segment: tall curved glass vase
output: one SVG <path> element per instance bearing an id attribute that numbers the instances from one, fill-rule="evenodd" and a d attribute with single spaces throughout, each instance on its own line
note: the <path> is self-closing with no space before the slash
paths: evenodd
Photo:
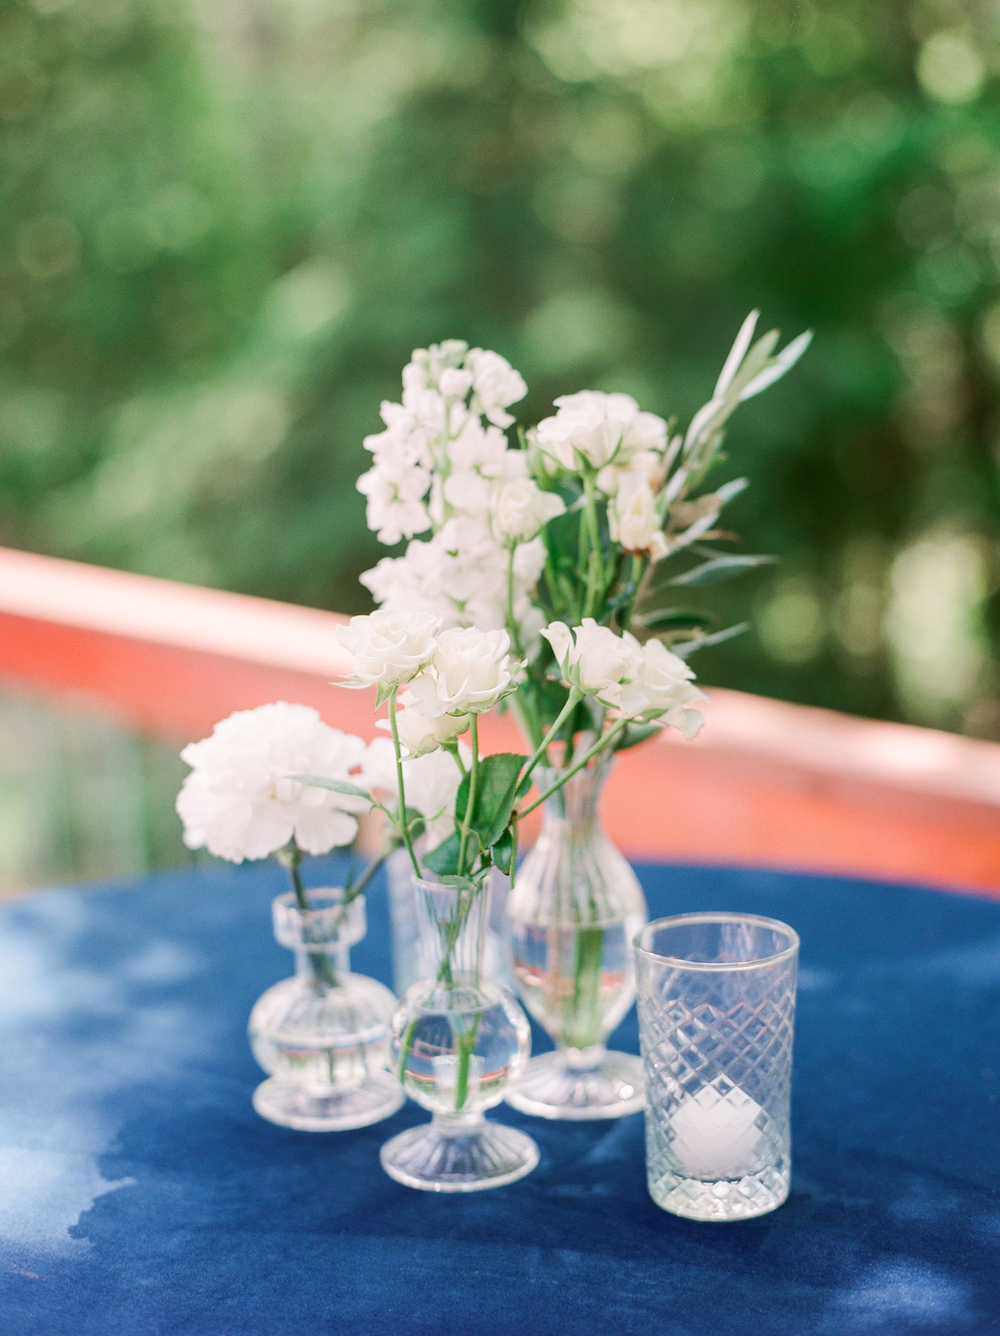
<path id="1" fill-rule="evenodd" d="M 528 1011 L 555 1041 L 556 1051 L 535 1056 L 506 1101 L 522 1112 L 553 1119 L 585 1120 L 618 1117 L 644 1108 L 642 1065 L 637 1056 L 606 1050 L 605 1041 L 629 1011 L 636 994 L 632 939 L 648 920 L 645 899 L 631 866 L 603 832 L 598 815 L 599 797 L 614 758 L 604 757 L 574 776 L 545 803 L 541 835 L 518 871 L 507 904 L 507 921 L 518 991 Z M 545 790 L 558 781 L 559 771 L 538 769 L 535 782 Z"/>
<path id="2" fill-rule="evenodd" d="M 405 1096 L 390 1068 L 389 1022 L 397 1001 L 391 991 L 376 980 L 350 972 L 349 949 L 366 935 L 365 897 L 359 896 L 345 908 L 341 888 L 309 890 L 310 910 L 300 910 L 291 891 L 278 896 L 273 903 L 274 934 L 279 943 L 295 952 L 297 974 L 274 985 L 259 998 L 250 1015 L 248 1030 L 252 1053 L 269 1078 L 257 1087 L 252 1100 L 257 1113 L 272 1123 L 305 1131 L 340 1131 L 367 1126 L 387 1118 L 402 1106 Z"/>
<path id="3" fill-rule="evenodd" d="M 515 1129 L 485 1121 L 484 1111 L 502 1100 L 510 1084 L 522 1073 L 530 1053 L 530 1029 L 525 1014 L 513 995 L 483 976 L 483 952 L 487 928 L 488 900 L 484 877 L 447 884 L 416 879 L 416 903 L 423 959 L 433 965 L 433 976 L 412 985 L 401 998 L 392 1019 L 392 1048 L 397 1073 L 408 1096 L 433 1113 L 431 1122 L 405 1131 L 382 1146 L 381 1163 L 391 1178 L 410 1187 L 440 1192 L 467 1192 L 501 1186 L 521 1178 L 536 1166 L 539 1152 L 530 1137 Z"/>

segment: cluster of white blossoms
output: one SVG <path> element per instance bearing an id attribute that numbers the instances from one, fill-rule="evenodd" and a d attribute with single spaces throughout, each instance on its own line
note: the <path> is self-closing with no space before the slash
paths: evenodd
<path id="1" fill-rule="evenodd" d="M 403 373 L 402 404 L 382 403 L 381 415 L 387 430 L 365 439 L 374 466 L 357 481 L 368 500 L 366 520 L 381 541 L 391 545 L 430 532 L 430 539 L 411 541 L 403 557 L 385 558 L 360 578 L 378 603 L 388 608 L 417 609 L 438 616 L 443 627 L 503 628 L 506 624 L 508 599 L 512 595 L 514 618 L 530 638 L 538 629 L 530 597 L 545 562 L 544 546 L 537 538 L 543 525 L 566 509 L 560 496 L 539 487 L 528 475 L 526 452 L 510 448 L 503 430 L 514 421 L 507 408 L 527 393 L 523 379 L 500 354 L 451 341 L 415 353 Z"/>
<path id="2" fill-rule="evenodd" d="M 700 712 L 687 708 L 694 701 L 706 699 L 705 694 L 692 685 L 693 673 L 686 663 L 656 639 L 643 645 L 627 632 L 619 635 L 587 618 L 572 630 L 562 622 L 553 622 L 542 633 L 552 647 L 564 682 L 590 696 L 625 718 L 668 724 L 679 728 L 689 740 L 696 735 L 704 721 Z"/>
<path id="3" fill-rule="evenodd" d="M 352 842 L 357 830 L 356 814 L 369 808 L 366 798 L 305 785 L 289 777 L 295 775 L 318 775 L 362 785 L 369 749 L 363 740 L 325 725 L 315 708 L 280 702 L 234 713 L 216 725 L 210 737 L 185 747 L 180 756 L 192 769 L 183 784 L 176 805 L 184 826 L 184 841 L 189 848 L 207 847 L 212 854 L 234 862 L 262 858 L 288 844 L 293 837 L 302 849 L 315 855 Z"/>
<path id="4" fill-rule="evenodd" d="M 503 630 L 483 631 L 473 627 L 441 629 L 440 619 L 422 611 L 382 608 L 371 614 L 353 617 L 348 625 L 336 628 L 337 640 L 355 656 L 355 672 L 341 683 L 351 687 L 378 686 L 384 700 L 393 689 L 408 688 L 396 697 L 401 708 L 395 716 L 400 740 L 409 757 L 426 754 L 453 742 L 470 727 L 470 715 L 486 712 L 515 689 L 518 664 L 511 656 L 509 635 Z"/>

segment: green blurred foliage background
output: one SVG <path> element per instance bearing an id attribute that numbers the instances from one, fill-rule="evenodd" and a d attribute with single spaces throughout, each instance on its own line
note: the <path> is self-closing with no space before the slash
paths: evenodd
<path id="1" fill-rule="evenodd" d="M 710 682 L 866 714 L 1000 736 L 996 635 L 1000 338 L 1000 9 L 973 0 L 220 0 L 4 0 L 0 12 L 0 345 L 0 541 L 9 545 L 350 612 L 367 606 L 356 575 L 384 553 L 365 530 L 363 498 L 353 489 L 381 398 L 398 398 L 399 373 L 412 348 L 451 336 L 500 350 L 524 373 L 532 393 L 516 410 L 525 424 L 546 414 L 555 395 L 587 387 L 630 391 L 646 409 L 686 420 L 707 396 L 741 319 L 755 305 L 790 337 L 809 325 L 818 333 L 806 360 L 780 385 L 740 411 L 729 430 L 727 468 L 753 485 L 726 513 L 747 551 L 776 553 L 780 564 L 707 593 L 722 624 L 753 615 L 754 632 L 701 655 L 698 675 Z"/>

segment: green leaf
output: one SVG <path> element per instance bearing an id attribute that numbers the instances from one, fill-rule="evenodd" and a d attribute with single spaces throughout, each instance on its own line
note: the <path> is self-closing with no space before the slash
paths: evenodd
<path id="1" fill-rule="evenodd" d="M 472 816 L 471 827 L 478 831 L 482 848 L 489 848 L 498 840 L 509 821 L 516 794 L 521 770 L 527 757 L 510 753 L 499 753 L 483 758 L 479 763 L 475 806 Z M 460 825 L 464 822 L 471 782 L 471 772 L 464 777 L 457 793 L 455 809 L 456 821 Z"/>
<path id="2" fill-rule="evenodd" d="M 646 724 L 628 724 L 614 745 L 614 752 L 628 749 L 644 741 L 662 731 L 662 726 L 655 723 Z"/>
<path id="3" fill-rule="evenodd" d="M 673 653 L 685 660 L 697 650 L 722 643 L 743 633 L 749 629 L 750 623 L 737 624 L 708 636 L 700 637 L 691 641 L 678 644 L 673 644 L 669 647 Z"/>
<path id="4" fill-rule="evenodd" d="M 511 868 L 511 863 L 513 852 L 513 841 L 511 829 L 508 825 L 504 830 L 500 838 L 492 847 L 492 854 L 494 862 L 501 872 L 509 875 Z"/>
<path id="5" fill-rule="evenodd" d="M 456 875 L 458 870 L 458 859 L 460 848 L 460 836 L 456 833 L 451 835 L 440 845 L 428 854 L 423 857 L 422 862 L 426 868 L 442 877 Z"/>
<path id="6" fill-rule="evenodd" d="M 695 610 L 679 608 L 667 608 L 639 615 L 635 620 L 635 624 L 645 629 L 663 626 L 691 626 L 695 625 L 708 626 L 712 625 L 712 617 Z"/>
<path id="7" fill-rule="evenodd" d="M 556 568 L 571 570 L 575 567 L 579 554 L 579 534 L 580 520 L 578 512 L 568 510 L 547 523 L 546 530 L 546 537 L 549 553 Z"/>
<path id="8" fill-rule="evenodd" d="M 713 582 L 747 570 L 774 563 L 776 558 L 772 556 L 757 555 L 759 556 L 723 556 L 711 559 L 668 581 L 672 585 L 692 586 Z"/>
<path id="9" fill-rule="evenodd" d="M 288 778 L 306 785 L 324 788 L 336 792 L 364 798 L 371 802 L 371 796 L 365 789 L 345 781 L 324 777 L 301 775 L 293 775 Z"/>
<path id="10" fill-rule="evenodd" d="M 388 684 L 381 682 L 377 685 L 376 709 L 380 708 L 391 696 L 394 684 Z"/>

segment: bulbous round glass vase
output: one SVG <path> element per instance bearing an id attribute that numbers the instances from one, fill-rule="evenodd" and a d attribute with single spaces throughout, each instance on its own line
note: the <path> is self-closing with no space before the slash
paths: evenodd
<path id="1" fill-rule="evenodd" d="M 527 1175 L 539 1161 L 536 1144 L 521 1131 L 485 1121 L 483 1111 L 501 1101 L 508 1087 L 523 1070 L 530 1052 L 530 1026 L 514 996 L 483 976 L 482 961 L 489 905 L 484 878 L 453 884 L 417 880 L 417 912 L 425 959 L 434 962 L 435 976 L 412 985 L 401 998 L 392 1019 L 392 1049 L 397 1072 L 408 1096 L 433 1113 L 432 1121 L 399 1134 L 381 1148 L 381 1163 L 390 1177 L 410 1187 L 440 1192 L 466 1192 L 501 1186 Z"/>
<path id="2" fill-rule="evenodd" d="M 605 1049 L 605 1040 L 630 1009 L 636 993 L 632 940 L 647 921 L 646 901 L 632 868 L 602 830 L 597 813 L 600 793 L 614 758 L 603 757 L 579 772 L 546 802 L 541 835 L 519 869 L 507 905 L 507 922 L 519 994 L 530 1013 L 556 1043 L 556 1051 L 533 1057 L 520 1081 L 507 1092 L 506 1101 L 522 1112 L 553 1119 L 583 1120 L 617 1117 L 644 1108 L 642 1065 L 638 1057 Z M 538 768 L 535 782 L 544 791 L 558 781 L 559 771 Z"/>
<path id="3" fill-rule="evenodd" d="M 365 897 L 359 896 L 344 907 L 341 888 L 309 890 L 310 910 L 300 910 L 291 891 L 277 897 L 273 903 L 274 932 L 278 942 L 296 952 L 296 975 L 269 988 L 258 1000 L 249 1016 L 249 1039 L 255 1059 L 269 1076 L 255 1091 L 252 1102 L 259 1115 L 276 1124 L 304 1131 L 338 1131 L 367 1126 L 389 1117 L 402 1106 L 405 1096 L 390 1068 L 389 1021 L 397 1001 L 388 988 L 373 979 L 349 972 L 349 949 L 366 935 Z"/>

